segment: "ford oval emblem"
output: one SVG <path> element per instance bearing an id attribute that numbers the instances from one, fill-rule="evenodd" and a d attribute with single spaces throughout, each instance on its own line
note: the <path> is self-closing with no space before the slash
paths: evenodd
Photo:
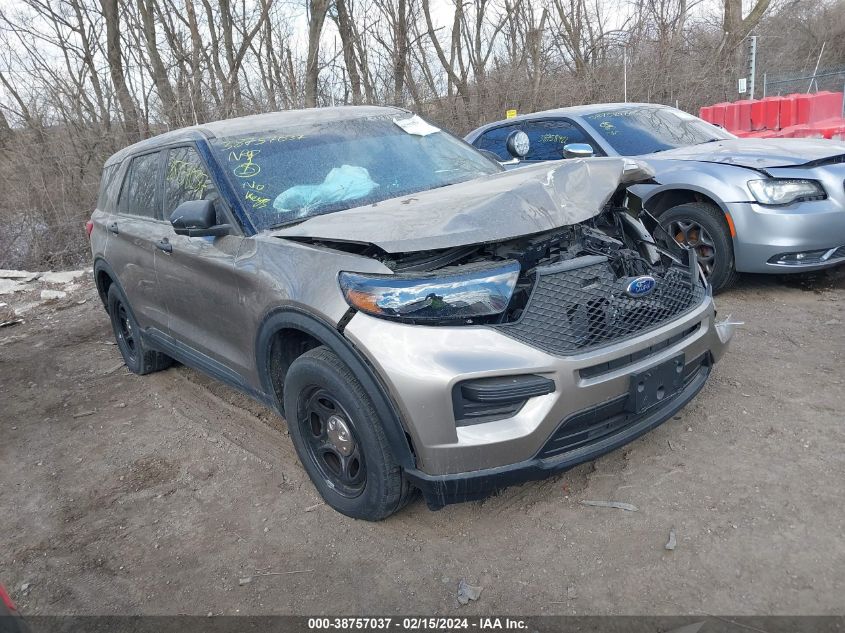
<path id="1" fill-rule="evenodd" d="M 632 297 L 642 297 L 651 293 L 654 289 L 656 285 L 656 280 L 650 276 L 641 276 L 631 280 L 627 285 L 625 290 L 628 295 Z"/>

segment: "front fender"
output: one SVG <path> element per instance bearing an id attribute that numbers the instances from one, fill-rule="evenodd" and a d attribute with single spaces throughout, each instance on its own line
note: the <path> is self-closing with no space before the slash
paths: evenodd
<path id="1" fill-rule="evenodd" d="M 398 408 L 388 394 L 387 390 L 375 371 L 358 349 L 335 328 L 314 315 L 294 307 L 282 307 L 271 311 L 263 320 L 256 336 L 256 365 L 264 392 L 271 397 L 278 411 L 284 413 L 284 408 L 274 387 L 270 361 L 271 340 L 276 333 L 284 329 L 293 329 L 301 331 L 311 336 L 333 351 L 348 366 L 369 396 L 383 425 L 383 429 L 396 459 L 405 470 L 412 469 L 416 466 L 414 455 L 404 430 Z"/>

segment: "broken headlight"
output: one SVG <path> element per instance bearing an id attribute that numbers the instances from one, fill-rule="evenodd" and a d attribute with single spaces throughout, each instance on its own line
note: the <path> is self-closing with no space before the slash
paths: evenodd
<path id="1" fill-rule="evenodd" d="M 347 303 L 354 309 L 374 316 L 416 322 L 471 322 L 500 314 L 507 309 L 520 272 L 520 267 L 517 261 L 506 261 L 492 265 L 488 263 L 473 264 L 427 273 L 377 275 L 343 272 L 339 273 L 339 283 Z"/>
<path id="2" fill-rule="evenodd" d="M 798 201 L 826 199 L 826 193 L 820 182 L 813 180 L 777 178 L 762 180 L 752 180 L 747 183 L 750 191 L 759 203 L 769 205 L 783 205 Z"/>

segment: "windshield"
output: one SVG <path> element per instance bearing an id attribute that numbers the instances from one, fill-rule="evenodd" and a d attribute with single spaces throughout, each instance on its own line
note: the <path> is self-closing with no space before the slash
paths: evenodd
<path id="1" fill-rule="evenodd" d="M 401 115 L 356 119 L 319 125 L 310 125 L 215 139 L 211 143 L 221 165 L 240 196 L 245 212 L 258 231 L 320 215 L 461 182 L 502 171 L 501 167 L 458 139 L 430 125 L 415 115 Z"/>
<path id="2" fill-rule="evenodd" d="M 694 116 L 672 108 L 655 106 L 657 107 L 630 107 L 590 114 L 583 117 L 594 129 L 596 133 L 606 140 L 618 154 L 625 156 L 641 155 L 718 140 L 734 138 L 731 134 Z"/>

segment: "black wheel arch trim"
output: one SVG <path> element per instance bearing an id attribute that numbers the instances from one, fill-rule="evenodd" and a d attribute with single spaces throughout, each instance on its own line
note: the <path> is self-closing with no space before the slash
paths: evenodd
<path id="1" fill-rule="evenodd" d="M 279 331 L 285 329 L 299 330 L 313 337 L 334 352 L 349 367 L 369 395 L 383 425 L 384 432 L 398 462 L 406 470 L 416 469 L 416 462 L 397 407 L 375 370 L 360 351 L 334 327 L 319 317 L 298 308 L 290 307 L 281 307 L 272 311 L 263 319 L 256 336 L 256 365 L 263 390 L 272 400 L 278 411 L 284 415 L 284 405 L 279 400 L 271 379 L 270 358 L 271 339 Z"/>
<path id="2" fill-rule="evenodd" d="M 103 257 L 98 257 L 94 259 L 93 268 L 93 276 L 96 288 L 104 308 L 108 309 L 107 302 L 107 292 L 100 286 L 99 279 L 100 272 L 105 272 L 113 282 L 111 283 L 116 283 L 125 297 L 125 294 L 113 270 Z"/>
<path id="3" fill-rule="evenodd" d="M 105 272 L 111 278 L 111 284 L 116 285 L 123 298 L 123 302 L 132 319 L 133 319 L 137 325 L 138 322 L 133 309 L 122 286 L 113 270 L 104 259 L 99 258 L 95 261 L 93 269 L 95 284 L 99 295 L 107 312 L 108 312 L 108 306 L 107 291 L 100 287 L 98 280 L 99 272 Z M 143 332 L 141 332 L 142 337 L 143 339 Z"/>
<path id="4" fill-rule="evenodd" d="M 673 183 L 663 185 L 658 185 L 646 191 L 643 191 L 643 195 L 638 194 L 642 201 L 644 207 L 648 208 L 648 203 L 657 197 L 666 194 L 687 192 L 702 195 L 712 202 L 724 213 L 728 212 L 727 204 L 711 191 L 696 185 Z M 668 207 L 663 211 L 667 211 L 673 207 Z"/>

